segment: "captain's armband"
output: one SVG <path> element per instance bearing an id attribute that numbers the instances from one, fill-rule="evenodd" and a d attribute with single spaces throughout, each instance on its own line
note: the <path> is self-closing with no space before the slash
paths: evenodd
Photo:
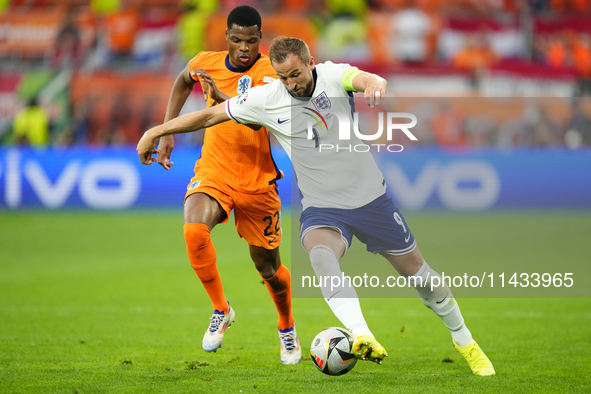
<path id="1" fill-rule="evenodd" d="M 354 77 L 364 72 L 355 67 L 350 67 L 343 73 L 341 81 L 343 86 L 346 91 L 350 91 L 354 92 L 358 91 L 352 85 Z"/>

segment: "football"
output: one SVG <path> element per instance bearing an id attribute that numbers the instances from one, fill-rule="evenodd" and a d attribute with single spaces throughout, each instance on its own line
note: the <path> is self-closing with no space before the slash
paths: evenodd
<path id="1" fill-rule="evenodd" d="M 322 372 L 332 376 L 343 375 L 352 370 L 357 361 L 352 351 L 354 339 L 351 333 L 342 328 L 335 327 L 331 327 L 325 329 L 315 336 L 312 342 L 310 351 L 312 360 L 315 366 Z"/>

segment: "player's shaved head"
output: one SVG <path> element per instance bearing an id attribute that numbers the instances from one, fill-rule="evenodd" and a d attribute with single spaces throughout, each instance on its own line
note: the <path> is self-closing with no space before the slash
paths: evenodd
<path id="1" fill-rule="evenodd" d="M 254 8 L 250 6 L 246 5 L 242 5 L 237 7 L 232 10 L 228 16 L 227 21 L 227 28 L 232 29 L 233 25 L 235 25 L 243 27 L 258 26 L 260 31 L 262 27 L 262 22 L 261 17 L 258 11 Z"/>
<path id="2" fill-rule="evenodd" d="M 305 64 L 309 62 L 311 55 L 308 45 L 302 40 L 298 38 L 281 36 L 274 39 L 270 47 L 269 55 L 271 62 L 279 64 L 284 63 L 291 54 L 295 55 Z"/>
<path id="3" fill-rule="evenodd" d="M 251 66 L 258 59 L 259 47 L 262 36 L 261 25 L 261 17 L 257 10 L 250 6 L 245 5 L 234 8 L 229 14 L 227 19 L 226 40 L 228 44 L 229 61 L 232 66 L 243 70 Z"/>

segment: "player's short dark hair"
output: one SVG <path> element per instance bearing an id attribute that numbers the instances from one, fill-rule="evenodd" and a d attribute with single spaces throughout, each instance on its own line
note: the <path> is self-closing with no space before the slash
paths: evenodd
<path id="1" fill-rule="evenodd" d="M 233 9 L 228 16 L 227 21 L 227 28 L 231 29 L 234 24 L 243 27 L 248 27 L 256 25 L 261 31 L 262 23 L 261 17 L 258 11 L 254 8 L 250 6 L 246 5 L 242 5 Z"/>
<path id="2" fill-rule="evenodd" d="M 277 63 L 281 63 L 285 62 L 290 54 L 295 54 L 303 63 L 307 63 L 311 56 L 308 45 L 302 40 L 298 38 L 281 36 L 275 38 L 272 42 L 270 48 L 269 55 L 271 62 Z"/>

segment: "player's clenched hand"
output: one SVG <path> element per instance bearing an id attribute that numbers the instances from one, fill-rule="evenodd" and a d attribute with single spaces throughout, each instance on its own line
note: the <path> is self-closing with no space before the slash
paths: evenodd
<path id="1" fill-rule="evenodd" d="M 150 130 L 148 130 L 142 137 L 138 143 L 136 150 L 138 153 L 140 160 L 143 164 L 147 165 L 151 164 L 158 159 L 152 157 L 153 154 L 157 154 L 158 152 L 155 148 L 155 141 L 149 134 Z"/>
<path id="2" fill-rule="evenodd" d="M 369 107 L 374 108 L 374 106 L 380 104 L 384 101 L 385 97 L 385 91 L 382 87 L 378 86 L 371 86 L 366 88 L 364 92 L 364 97 L 366 102 Z"/>
<path id="3" fill-rule="evenodd" d="M 211 76 L 203 69 L 199 68 L 191 71 L 192 76 L 199 78 L 202 87 L 204 92 L 211 98 L 217 102 L 224 100 L 220 100 L 220 92 Z"/>
<path id="4" fill-rule="evenodd" d="M 158 154 L 157 159 L 158 162 L 164 169 L 169 170 L 174 163 L 170 160 L 171 154 L 174 147 L 174 138 L 171 134 L 160 138 L 157 151 Z"/>

